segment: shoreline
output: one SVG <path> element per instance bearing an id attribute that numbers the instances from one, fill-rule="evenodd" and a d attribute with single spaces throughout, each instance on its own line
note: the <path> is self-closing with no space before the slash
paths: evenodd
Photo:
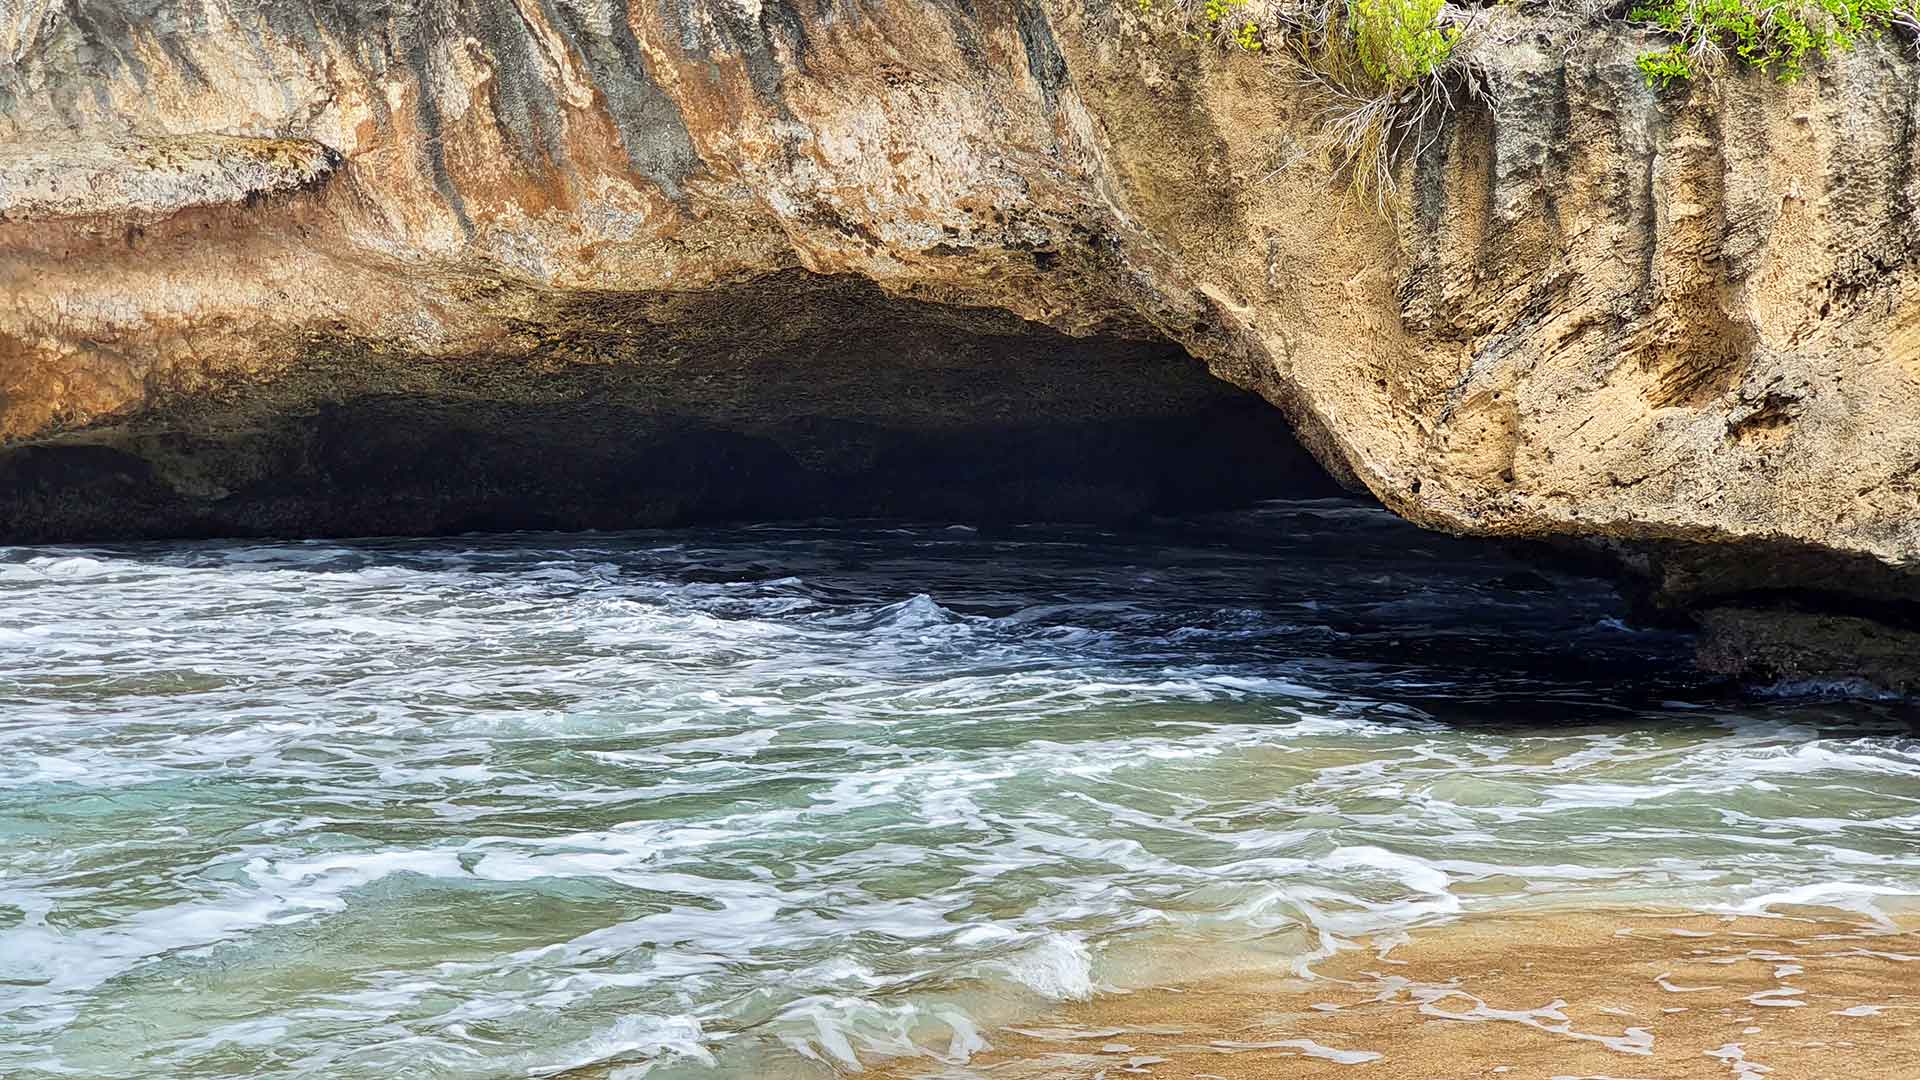
<path id="1" fill-rule="evenodd" d="M 869 1069 L 874 1076 L 918 1080 L 1116 1080 L 1127 1075 L 1192 1080 L 1357 1076 L 1378 1080 L 1448 1080 L 1459 1077 L 1667 1080 L 1845 1075 L 1854 1080 L 1903 1080 L 1920 1075 L 1920 918 L 1878 926 L 1826 910 L 1766 916 L 1620 910 L 1559 910 L 1475 915 L 1410 932 L 1363 938 L 1317 965 L 1309 978 L 1276 967 L 1058 1004 L 1039 1015 L 983 1033 L 990 1046 L 960 1064 L 898 1058 Z"/>

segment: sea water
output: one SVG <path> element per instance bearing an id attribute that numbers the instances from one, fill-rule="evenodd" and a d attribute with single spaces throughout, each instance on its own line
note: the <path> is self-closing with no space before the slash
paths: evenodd
<path id="1" fill-rule="evenodd" d="M 1899 706 L 1798 685 L 1756 694 L 1692 675 L 1684 635 L 1629 627 L 1610 588 L 1408 527 L 1374 506 L 1314 500 L 1126 529 L 845 522 L 642 533 L 0 549 L 0 1075 L 11 1077 L 509 1077 L 611 1065 L 623 1076 L 821 1076 L 905 1054 L 962 1063 L 1023 1010 L 1191 976 L 1254 957 L 1307 969 L 1340 941 L 1492 911 L 1620 905 L 1757 913 L 1810 904 L 1886 921 L 1920 902 L 1920 747 Z"/>

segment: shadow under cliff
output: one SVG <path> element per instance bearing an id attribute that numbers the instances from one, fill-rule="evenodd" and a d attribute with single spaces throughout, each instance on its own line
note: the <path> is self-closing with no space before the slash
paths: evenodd
<path id="1" fill-rule="evenodd" d="M 792 271 L 696 294 L 532 293 L 512 340 L 490 355 L 438 357 L 367 341 L 318 339 L 275 376 L 156 402 L 140 416 L 0 449 L 0 543 L 240 536 L 418 535 L 527 529 L 633 528 L 751 520 L 876 516 L 969 521 L 1105 521 L 1242 506 L 1262 498 L 1337 492 L 1269 403 L 1215 379 L 1176 346 L 1133 326 L 1079 339 L 1001 313 L 888 297 L 866 281 Z"/>

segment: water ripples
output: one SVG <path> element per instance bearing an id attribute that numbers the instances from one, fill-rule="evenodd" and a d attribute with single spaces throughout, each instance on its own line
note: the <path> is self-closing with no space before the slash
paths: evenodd
<path id="1" fill-rule="evenodd" d="M 1694 681 L 1675 636 L 1626 630 L 1607 591 L 1408 528 L 1374 508 L 1317 501 L 1131 531 L 820 525 L 674 533 L 0 551 L 0 1059 L 7 1076 L 519 1076 L 624 1061 L 653 1075 L 811 1075 L 882 1053 L 964 1059 L 989 1024 L 1033 1002 L 1165 979 L 1224 955 L 1259 950 L 1307 964 L 1334 940 L 1497 907 L 1621 903 L 1752 911 L 1819 903 L 1882 918 L 1920 894 L 1920 749 L 1887 704 L 1742 697 Z"/>

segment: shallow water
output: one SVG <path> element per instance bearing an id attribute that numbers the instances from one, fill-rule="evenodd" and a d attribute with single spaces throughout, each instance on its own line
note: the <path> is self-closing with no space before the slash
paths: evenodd
<path id="1" fill-rule="evenodd" d="M 1662 914 L 1606 909 L 1472 913 L 1444 923 L 1350 941 L 1337 955 L 1315 961 L 1310 979 L 1278 966 L 1246 967 L 1185 982 L 1057 1005 L 991 1032 L 992 1047 L 955 1064 L 901 1057 L 882 1065 L 875 1075 L 916 1080 L 1085 1080 L 1147 1075 L 1157 1080 L 1407 1080 L 1498 1076 L 1513 1080 L 1757 1080 L 1774 1077 L 1910 1080 L 1920 1075 L 1920 924 L 1890 927 L 1849 913 L 1835 919 L 1804 910 L 1792 915 Z"/>
<path id="2" fill-rule="evenodd" d="M 1733 694 L 1687 674 L 1685 639 L 1624 628 L 1613 596 L 1595 583 L 1539 573 L 1347 503 L 1310 501 L 1132 531 L 1037 526 L 995 532 L 859 523 L 659 533 L 0 551 L 0 1076 L 510 1077 L 622 1062 L 651 1077 L 815 1075 L 897 1054 L 963 1060 L 993 1026 L 1054 1001 L 1184 978 L 1256 956 L 1309 963 L 1332 941 L 1494 910 L 1634 905 L 1759 913 L 1812 903 L 1883 921 L 1920 901 L 1920 746 L 1892 704 Z"/>

